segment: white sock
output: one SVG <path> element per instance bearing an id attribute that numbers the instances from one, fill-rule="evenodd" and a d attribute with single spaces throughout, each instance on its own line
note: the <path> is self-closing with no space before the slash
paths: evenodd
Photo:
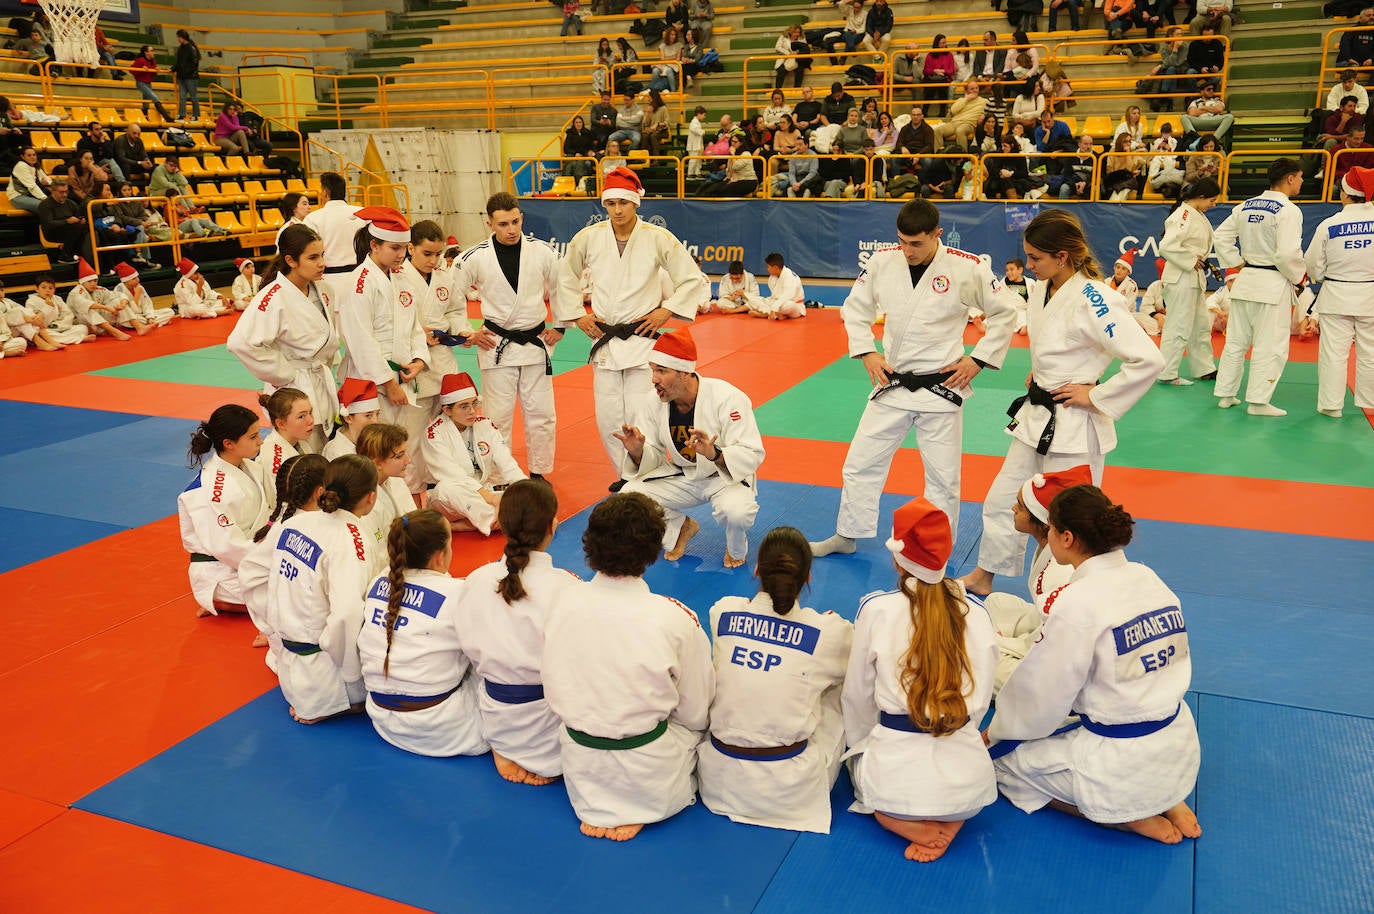
<path id="1" fill-rule="evenodd" d="M 809 543 L 813 556 L 819 557 L 834 554 L 851 554 L 855 552 L 856 546 L 856 540 L 836 533 L 826 540 Z"/>

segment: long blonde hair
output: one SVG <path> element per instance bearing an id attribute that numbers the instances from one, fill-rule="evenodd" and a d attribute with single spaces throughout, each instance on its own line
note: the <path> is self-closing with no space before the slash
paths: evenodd
<path id="1" fill-rule="evenodd" d="M 937 737 L 955 733 L 968 722 L 969 714 L 964 692 L 965 678 L 971 680 L 972 672 L 965 642 L 967 604 L 955 583 L 948 579 L 936 584 L 926 583 L 903 571 L 899 584 L 902 593 L 908 598 L 913 640 L 900 658 L 899 682 L 906 694 L 908 715 L 915 725 Z"/>

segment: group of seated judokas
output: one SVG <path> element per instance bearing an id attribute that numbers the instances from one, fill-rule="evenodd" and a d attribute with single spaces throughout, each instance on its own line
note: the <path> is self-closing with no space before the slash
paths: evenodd
<path id="1" fill-rule="evenodd" d="M 721 279 L 715 299 L 709 299 L 698 306 L 698 313 L 708 313 L 713 310 L 726 314 L 745 313 L 753 317 L 775 320 L 806 317 L 804 288 L 799 276 L 786 264 L 782 253 L 772 252 L 764 259 L 769 278 L 769 295 L 762 296 L 756 277 L 745 269 L 742 261 L 732 261 L 728 266 L 726 275 Z"/>
<path id="2" fill-rule="evenodd" d="M 1147 567 L 1126 561 L 1131 516 L 1083 480 L 1088 468 L 1031 479 L 1018 502 L 1017 524 L 1040 537 L 1032 593 L 1068 576 L 1036 606 L 995 610 L 1017 626 L 1002 639 L 987 609 L 944 572 L 953 547 L 949 519 L 922 498 L 896 511 L 890 540 L 898 586 L 862 599 L 855 623 L 800 605 L 812 562 L 807 541 L 794 527 L 772 529 L 758 547 L 758 594 L 726 597 L 709 610 L 709 637 L 694 611 L 671 597 L 652 593 L 643 578 L 667 535 L 665 511 L 643 492 L 623 491 L 592 507 L 582 541 L 591 581 L 555 568 L 547 550 L 557 530 L 557 496 L 543 480 L 516 480 L 494 508 L 506 541 L 503 558 L 455 579 L 451 522 L 433 509 L 410 510 L 390 520 L 379 549 L 367 533 L 378 501 L 378 465 L 364 455 L 375 423 L 358 434 L 358 454 L 290 456 L 278 469 L 271 521 L 240 519 L 258 485 L 249 464 L 260 450 L 256 414 L 229 404 L 196 429 L 190 453 L 206 463 L 179 502 L 194 591 L 202 605 L 247 609 L 269 645 L 267 658 L 295 719 L 306 724 L 365 709 L 380 737 L 404 750 L 428 756 L 491 755 L 507 780 L 541 785 L 561 776 L 584 833 L 624 841 L 696 801 L 739 822 L 828 833 L 830 788 L 847 758 L 855 788 L 854 807 L 906 841 L 906 857 L 927 862 L 942 855 L 963 823 L 1002 794 L 1027 812 L 1047 805 L 1171 844 L 1201 833 L 1184 800 L 1196 780 L 1200 748 L 1184 697 L 1191 675 L 1187 634 L 1177 599 Z M 1009 650 L 1025 652 L 1002 686 L 989 730 L 979 733 Z M 1038 624 L 1037 638 L 1023 650 L 1024 628 Z"/>

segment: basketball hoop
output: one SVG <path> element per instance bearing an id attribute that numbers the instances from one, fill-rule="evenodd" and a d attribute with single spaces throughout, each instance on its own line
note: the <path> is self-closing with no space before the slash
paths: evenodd
<path id="1" fill-rule="evenodd" d="M 100 63 L 94 35 L 98 19 L 105 6 L 105 0 L 39 0 L 39 4 L 47 15 L 52 29 L 52 39 L 55 63 L 76 64 L 88 67 L 95 67 Z"/>

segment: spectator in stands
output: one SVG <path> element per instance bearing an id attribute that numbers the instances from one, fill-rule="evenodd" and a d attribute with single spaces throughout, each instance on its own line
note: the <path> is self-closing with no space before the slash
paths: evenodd
<path id="1" fill-rule="evenodd" d="M 601 168 L 603 175 L 611 172 L 620 167 L 628 167 L 628 162 L 621 154 L 622 150 L 618 141 L 613 139 L 607 141 L 601 164 Z"/>
<path id="2" fill-rule="evenodd" d="M 891 114 L 885 110 L 879 113 L 877 127 L 869 131 L 870 137 L 873 141 L 878 155 L 888 155 L 895 149 L 897 137 L 897 130 Z"/>
<path id="3" fill-rule="evenodd" d="M 926 160 L 919 172 L 919 187 L 918 196 L 929 198 L 953 198 L 957 196 L 963 173 L 963 169 L 958 160 L 932 157 Z"/>
<path id="4" fill-rule="evenodd" d="M 123 181 L 126 176 L 117 163 L 114 146 L 110 137 L 106 134 L 104 126 L 98 122 L 90 122 L 87 134 L 77 141 L 75 149 L 78 154 L 84 151 L 91 152 L 94 164 L 107 171 L 109 177 L 113 177 L 115 181 Z"/>
<path id="5" fill-rule="evenodd" d="M 1144 138 L 1144 123 L 1141 108 L 1137 105 L 1130 105 L 1126 110 L 1122 119 L 1117 126 L 1113 134 L 1112 141 L 1114 147 L 1117 139 L 1122 133 L 1130 136 L 1130 150 L 1143 151 L 1149 147 Z"/>
<path id="6" fill-rule="evenodd" d="M 866 16 L 861 43 L 864 48 L 875 54 L 885 53 L 891 42 L 891 34 L 894 24 L 894 14 L 886 0 L 874 0 L 873 4 Z"/>
<path id="7" fill-rule="evenodd" d="M 831 158 L 820 159 L 819 176 L 822 188 L 822 195 L 829 198 L 838 198 L 842 196 L 846 188 L 851 186 L 854 162 L 853 158 L 843 157 L 847 149 L 842 140 L 836 137 L 831 145 Z M 861 168 L 862 159 L 858 159 Z"/>
<path id="8" fill-rule="evenodd" d="M 643 119 L 641 134 L 650 156 L 663 156 L 671 139 L 670 124 L 670 112 L 658 90 L 649 90 L 649 108 Z"/>
<path id="9" fill-rule="evenodd" d="M 1008 0 L 1007 7 L 1007 16 L 1009 23 L 1018 30 L 1028 32 L 1038 31 L 1038 17 L 1044 10 L 1044 0 Z"/>
<path id="10" fill-rule="evenodd" d="M 1035 151 L 1035 146 L 1030 136 L 1034 128 L 1027 128 L 1023 122 L 1016 121 L 1011 123 L 1004 136 L 1010 135 L 1015 141 L 1017 148 L 1023 153 L 1029 155 Z"/>
<path id="11" fill-rule="evenodd" d="M 821 119 L 822 103 L 815 100 L 813 88 L 809 86 L 802 86 L 802 100 L 793 108 L 793 119 L 800 131 L 807 133 L 823 123 Z"/>
<path id="12" fill-rule="evenodd" d="M 849 109 L 858 107 L 852 95 L 846 92 L 841 82 L 837 81 L 832 83 L 830 92 L 822 101 L 819 115 L 820 123 L 825 125 L 836 124 L 842 124 L 847 120 Z"/>
<path id="13" fill-rule="evenodd" d="M 974 128 L 969 150 L 978 154 L 998 153 L 1000 147 L 1001 130 L 996 115 L 985 111 Z"/>
<path id="14" fill-rule="evenodd" d="M 99 202 L 92 206 L 91 213 L 100 245 L 136 245 L 146 243 L 147 235 L 140 222 L 126 222 L 117 208 L 116 196 L 110 183 L 101 184 Z M 141 254 L 141 249 L 102 252 L 102 259 L 111 264 L 110 271 L 113 272 L 113 263 L 133 260 L 136 253 Z"/>
<path id="15" fill-rule="evenodd" d="M 1330 148 L 1334 170 L 1334 176 L 1332 192 L 1335 199 L 1339 199 L 1341 188 L 1341 182 L 1350 168 L 1357 166 L 1368 168 L 1374 167 L 1374 146 L 1366 141 L 1366 124 L 1362 121 L 1356 121 L 1351 127 L 1349 135 L 1343 140 Z"/>
<path id="16" fill-rule="evenodd" d="M 1358 84 L 1356 72 L 1350 68 L 1340 72 L 1338 81 L 1329 91 L 1324 109 L 1334 111 L 1339 108 L 1342 100 L 1347 96 L 1355 96 L 1357 103 L 1356 111 L 1363 116 L 1368 110 L 1368 93 L 1364 86 Z"/>
<path id="17" fill-rule="evenodd" d="M 169 154 L 164 159 L 162 164 L 156 166 L 153 170 L 148 188 L 148 196 L 152 197 L 180 195 L 185 195 L 190 193 L 189 183 L 180 169 L 179 155 Z"/>
<path id="18" fill-rule="evenodd" d="M 778 173 L 774 179 L 774 195 L 786 194 L 788 198 L 811 197 L 820 188 L 822 183 L 819 161 L 815 155 L 810 153 L 804 136 L 798 132 L 798 140 L 793 152 L 788 158 L 786 170 Z"/>
<path id="19" fill-rule="evenodd" d="M 238 118 L 239 108 L 235 102 L 229 101 L 224 104 L 216 122 L 213 134 L 214 140 L 224 155 L 241 155 L 247 157 L 252 154 L 246 129 L 241 125 Z"/>
<path id="20" fill-rule="evenodd" d="M 289 192 L 283 196 L 279 202 L 278 207 L 285 221 L 276 234 L 279 242 L 282 233 L 288 226 L 296 224 L 304 224 L 306 216 L 311 212 L 311 204 L 309 198 L 304 194 L 297 192 Z"/>
<path id="21" fill-rule="evenodd" d="M 734 123 L 732 118 L 729 114 L 721 115 L 719 122 L 719 128 L 715 140 L 719 144 L 723 139 L 726 145 L 722 148 L 728 148 L 728 142 L 731 137 L 737 133 L 743 136 L 743 131 Z"/>
<path id="22" fill-rule="evenodd" d="M 772 135 L 772 152 L 776 155 L 791 156 L 804 146 L 805 140 L 804 134 L 796 128 L 795 124 L 790 114 L 782 114 Z"/>
<path id="23" fill-rule="evenodd" d="M 1199 42 L 1184 42 L 1182 38 L 1184 30 L 1180 27 L 1171 27 L 1166 32 L 1166 39 L 1160 48 L 1161 61 L 1149 71 L 1148 77 L 1176 76 L 1188 72 L 1188 53 L 1192 46 Z M 1181 81 L 1176 79 L 1159 79 L 1149 88 L 1152 93 L 1167 94 L 1179 91 Z M 1151 98 L 1149 102 L 1152 111 L 1172 111 L 1174 106 L 1173 98 Z"/>
<path id="24" fill-rule="evenodd" d="M 1049 32 L 1059 31 L 1058 24 L 1058 16 L 1061 11 L 1065 11 L 1069 14 L 1070 28 L 1074 31 L 1080 30 L 1079 0 L 1050 0 L 1049 9 Z"/>
<path id="25" fill-rule="evenodd" d="M 1096 160 L 1093 136 L 1085 134 L 1079 137 L 1073 156 L 1055 160 L 1059 165 L 1059 181 L 1057 194 L 1060 199 L 1086 199 L 1091 196 L 1092 190 L 1093 171 Z"/>
<path id="26" fill-rule="evenodd" d="M 794 23 L 785 30 L 775 43 L 774 50 L 779 56 L 774 65 L 775 74 L 774 87 L 781 88 L 785 83 L 788 75 L 792 74 L 794 87 L 802 87 L 806 70 L 811 67 L 811 58 L 796 56 L 810 53 L 810 48 L 806 41 L 800 24 Z"/>
<path id="27" fill-rule="evenodd" d="M 689 7 L 689 26 L 695 32 L 700 46 L 704 48 L 712 47 L 713 31 L 713 23 L 716 13 L 711 0 L 690 0 Z"/>
<path id="28" fill-rule="evenodd" d="M 128 181 L 119 184 L 117 199 L 107 206 L 107 211 L 116 217 L 122 226 L 138 228 L 139 244 L 151 238 L 158 241 L 166 241 L 170 239 L 170 230 L 160 215 L 155 218 L 143 202 L 134 198 L 138 196 L 138 189 Z M 145 253 L 150 249 L 139 249 L 134 252 L 130 262 L 138 267 L 155 266 Z"/>
<path id="29" fill-rule="evenodd" d="M 141 138 L 141 127 L 134 122 L 126 127 L 125 132 L 113 141 L 114 158 L 118 167 L 114 176 L 117 183 L 121 183 L 127 178 L 141 177 L 146 180 L 151 175 L 154 165 Z"/>
<path id="30" fill-rule="evenodd" d="M 1345 141 L 1349 136 L 1354 123 L 1364 123 L 1357 110 L 1358 100 L 1353 94 L 1342 98 L 1338 108 L 1326 118 L 1321 133 L 1318 138 L 1323 148 L 1329 150 L 1334 146 Z"/>
<path id="31" fill-rule="evenodd" d="M 876 97 L 868 96 L 860 104 L 860 120 L 865 128 L 871 130 L 877 126 L 878 118 L 880 111 Z"/>
<path id="32" fill-rule="evenodd" d="M 1150 187 L 1156 192 L 1167 198 L 1175 198 L 1186 178 L 1176 155 L 1152 155 L 1149 160 L 1147 179 Z M 1177 140 L 1172 134 L 1172 126 L 1167 123 L 1160 126 L 1160 135 L 1151 146 L 1151 153 L 1169 153 L 1177 150 Z"/>
<path id="33" fill-rule="evenodd" d="M 1225 66 L 1225 47 L 1223 42 L 1215 38 L 1210 27 L 1204 27 L 1201 33 L 1202 39 L 1190 42 L 1187 56 L 1188 62 L 1188 73 L 1201 75 L 1216 88 L 1220 88 L 1222 71 Z"/>
<path id="34" fill-rule="evenodd" d="M 74 262 L 80 257 L 90 257 L 89 230 L 84 208 L 69 196 L 68 180 L 58 177 L 51 182 L 48 197 L 39 204 L 36 212 L 43 235 L 49 244 L 56 244 L 62 247 L 56 259 L 61 262 Z"/>
<path id="35" fill-rule="evenodd" d="M 659 47 L 659 57 L 665 63 L 653 65 L 652 72 L 654 76 L 667 81 L 667 91 L 672 92 L 677 91 L 679 72 L 683 48 L 677 29 L 670 25 L 664 32 L 662 42 Z"/>
<path id="36" fill-rule="evenodd" d="M 642 127 L 645 115 L 633 92 L 626 91 L 623 96 L 623 104 L 616 112 L 615 130 L 608 139 L 622 142 L 622 148 L 626 151 L 642 142 Z"/>
<path id="37" fill-rule="evenodd" d="M 954 77 L 954 82 L 962 85 L 973 76 L 973 55 L 970 44 L 967 38 L 960 38 L 957 43 L 953 52 L 956 64 L 956 69 Z"/>
<path id="38" fill-rule="evenodd" d="M 48 196 L 46 189 L 52 184 L 52 180 L 41 167 L 36 149 L 31 146 L 26 146 L 20 152 L 19 159 L 14 166 L 6 190 L 7 196 L 12 205 L 29 213 L 37 213 L 39 204 Z"/>
<path id="39" fill-rule="evenodd" d="M 1030 44 L 1028 36 L 1024 30 L 1018 29 L 1012 34 L 1012 42 L 1005 59 L 1006 69 L 1003 74 L 1003 80 L 1017 79 L 1021 80 L 1040 73 L 1038 51 Z M 1023 63 L 1021 55 L 1026 55 Z"/>
<path id="40" fill-rule="evenodd" d="M 1198 133 L 1213 132 L 1219 142 L 1224 140 L 1234 123 L 1234 116 L 1228 112 L 1225 102 L 1217 93 L 1217 87 L 1209 82 L 1201 82 L 1199 86 L 1200 97 L 1196 98 L 1189 103 L 1186 113 L 1181 116 L 1181 123 L 1185 131 Z"/>
<path id="41" fill-rule="evenodd" d="M 593 60 L 592 87 L 593 92 L 599 94 L 608 94 L 609 86 L 607 75 L 614 63 L 614 54 L 608 37 L 603 36 L 599 40 Z"/>
<path id="42" fill-rule="evenodd" d="M 681 0 L 669 0 L 664 12 L 663 20 L 665 29 L 670 26 L 676 27 L 684 36 L 689 27 L 689 14 L 686 4 Z"/>
<path id="43" fill-rule="evenodd" d="M 78 152 L 70 162 L 67 175 L 70 195 L 73 200 L 84 208 L 87 201 L 100 197 L 100 186 L 110 180 L 110 174 L 105 168 L 96 164 L 89 148 Z"/>
<path id="44" fill-rule="evenodd" d="M 198 92 L 199 72 L 201 55 L 198 47 L 186 29 L 178 29 L 175 36 L 178 44 L 172 70 L 176 83 L 178 103 L 177 121 L 184 121 L 189 102 L 193 121 L 200 121 L 200 104 Z"/>
<path id="45" fill-rule="evenodd" d="M 1337 52 L 1336 67 L 1367 67 L 1374 66 L 1374 5 L 1360 11 L 1356 22 L 1351 26 L 1359 26 L 1357 30 L 1342 33 Z"/>
<path id="46" fill-rule="evenodd" d="M 1031 189 L 1027 158 L 1020 153 L 1020 149 L 1014 137 L 1009 134 L 1000 138 L 999 143 L 1000 154 L 984 157 L 985 175 L 983 187 L 985 199 L 1019 199 Z"/>
<path id="47" fill-rule="evenodd" d="M 893 60 L 892 73 L 892 81 L 895 87 L 901 88 L 914 98 L 916 94 L 916 84 L 922 80 L 917 64 L 918 54 L 918 45 L 914 42 L 908 42 L 905 46 L 903 53 L 896 55 Z"/>
<path id="48" fill-rule="evenodd" d="M 579 0 L 564 0 L 562 5 L 563 19 L 560 36 L 565 37 L 571 32 L 580 37 L 583 33 L 583 21 L 580 15 L 580 5 Z"/>
<path id="49" fill-rule="evenodd" d="M 140 47 L 139 54 L 130 64 L 136 87 L 143 99 L 142 112 L 147 117 L 150 104 L 155 107 L 164 121 L 170 122 L 174 119 L 157 96 L 151 84 L 157 72 L 157 67 L 152 49 L 148 44 Z"/>
<path id="50" fill-rule="evenodd" d="M 745 134 L 744 146 L 747 151 L 763 158 L 772 157 L 772 139 L 773 133 L 763 121 L 763 117 L 760 113 L 747 123 L 744 130 Z"/>
<path id="51" fill-rule="evenodd" d="M 1042 116 L 1049 108 L 1046 98 L 1044 85 L 1039 79 L 1026 81 L 1013 101 L 1008 117 L 1009 123 L 1020 123 L 1029 131 L 1033 131 L 1040 121 Z"/>
<path id="52" fill-rule="evenodd" d="M 1124 35 L 1134 26 L 1133 14 L 1136 7 L 1135 0 L 1104 0 L 1103 11 L 1104 23 L 1110 40 L 1117 43 L 1110 46 L 1107 50 L 1107 54 L 1123 54 L 1133 59 L 1138 55 L 1143 56 L 1143 51 L 1138 44 L 1124 44 Z"/>
<path id="53" fill-rule="evenodd" d="M 981 121 L 988 100 L 981 96 L 976 80 L 969 80 L 964 87 L 964 94 L 950 106 L 949 115 L 935 130 L 936 149 L 943 150 L 954 140 L 962 149 L 967 150 L 976 125 Z"/>
<path id="54" fill-rule="evenodd" d="M 894 155 L 913 157 L 901 162 L 899 166 L 911 171 L 916 171 L 920 164 L 916 159 L 928 157 L 935 152 L 935 136 L 932 126 L 925 122 L 923 110 L 920 106 L 913 106 L 910 111 L 908 123 L 899 130 Z"/>
<path id="55" fill-rule="evenodd" d="M 27 133 L 20 125 L 25 122 L 23 115 L 13 106 L 8 97 L 0 96 L 0 173 L 7 173 L 19 159 L 20 151 L 30 144 Z"/>
<path id="56" fill-rule="evenodd" d="M 1222 162 L 1219 142 L 1215 136 L 1209 134 L 1201 137 L 1198 142 L 1195 151 L 1206 155 L 1195 155 L 1186 157 L 1184 172 L 1185 183 L 1192 183 L 1202 178 L 1209 178 L 1219 181 Z"/>
<path id="57" fill-rule="evenodd" d="M 613 55 L 614 65 L 612 69 L 612 90 L 626 91 L 627 84 L 633 80 L 639 68 L 635 65 L 639 58 L 637 53 L 624 36 L 615 38 L 616 49 Z"/>
<path id="58" fill-rule="evenodd" d="M 1063 151 L 1072 151 L 1074 147 L 1074 139 L 1071 131 L 1066 123 L 1055 118 L 1053 112 L 1047 109 L 1042 112 L 1039 123 L 1033 131 L 1032 138 L 1037 151 L 1043 153 Z"/>
<path id="59" fill-rule="evenodd" d="M 704 183 L 696 192 L 695 196 L 724 197 L 742 197 L 754 195 L 759 186 L 754 157 L 745 149 L 745 140 L 742 133 L 734 133 L 730 140 L 730 156 L 727 162 L 725 175 L 723 180 Z"/>
<path id="60" fill-rule="evenodd" d="M 685 34 L 682 55 L 682 72 L 684 79 L 688 81 L 688 85 L 694 86 L 697 78 L 701 73 L 714 71 L 709 67 L 703 68 L 701 61 L 704 51 L 700 43 L 696 30 L 689 28 Z M 722 65 L 717 61 L 713 66 L 716 70 L 723 69 Z"/>
<path id="61" fill-rule="evenodd" d="M 688 125 L 688 133 L 685 149 L 687 159 L 686 168 L 686 175 L 690 180 L 700 177 L 701 157 L 705 143 L 705 122 L 706 110 L 704 106 L 698 104 L 694 110 L 693 116 Z"/>
<path id="62" fill-rule="evenodd" d="M 932 40 L 932 50 L 925 55 L 922 68 L 923 98 L 927 103 L 926 107 L 933 109 L 931 114 L 937 114 L 945 107 L 940 103 L 947 101 L 950 96 L 949 84 L 952 83 L 957 67 L 953 54 L 948 50 L 946 35 L 937 33 Z"/>
<path id="63" fill-rule="evenodd" d="M 595 134 L 586 126 L 584 118 L 580 115 L 576 115 L 564 134 L 562 148 L 563 161 L 561 174 L 573 176 L 579 181 L 594 174 L 597 145 Z"/>
<path id="64" fill-rule="evenodd" d="M 597 137 L 597 148 L 604 148 L 606 142 L 615 129 L 617 111 L 611 100 L 612 96 L 609 90 L 603 90 L 600 94 L 600 102 L 592 106 L 590 112 L 591 123 L 590 128 Z"/>
<path id="65" fill-rule="evenodd" d="M 1229 36 L 1234 17 L 1233 10 L 1233 0 L 1204 0 L 1203 7 L 1192 20 L 1189 26 L 1191 34 L 1196 35 L 1204 34 L 1208 30 L 1215 34 Z"/>
<path id="66" fill-rule="evenodd" d="M 28 37 L 18 39 L 14 44 L 13 50 L 23 56 L 35 61 L 34 66 L 30 68 L 30 75 L 40 75 L 42 64 L 51 59 L 51 53 L 47 50 L 48 46 L 41 30 L 35 26 L 30 28 Z M 54 67 L 50 70 L 55 76 L 60 74 L 59 68 Z"/>
<path id="67" fill-rule="evenodd" d="M 1133 191 L 1138 199 L 1144 188 L 1146 162 L 1133 152 L 1130 133 L 1120 132 L 1114 136 L 1112 150 L 1103 157 L 1102 171 L 1102 193 L 1112 201 L 1125 200 Z"/>
<path id="68" fill-rule="evenodd" d="M 978 79 L 981 86 L 990 86 L 994 98 L 1000 100 L 1004 95 L 1004 89 L 1000 82 L 1002 75 L 1006 68 L 1007 49 L 998 47 L 996 32 L 989 30 L 983 33 L 982 45 L 973 55 L 972 77 Z"/>
<path id="69" fill-rule="evenodd" d="M 840 58 L 832 53 L 838 44 L 843 43 L 847 52 L 853 52 L 864 38 L 864 30 L 866 22 L 866 14 L 864 10 L 864 0 L 834 0 L 834 5 L 840 15 L 845 19 L 838 39 L 828 38 L 824 45 L 826 52 L 832 52 L 829 63 L 836 66 L 840 64 Z"/>
<path id="70" fill-rule="evenodd" d="M 793 108 L 786 104 L 783 92 L 779 89 L 775 89 L 771 94 L 769 104 L 759 112 L 763 119 L 764 125 L 771 129 L 776 129 L 783 115 L 791 115 Z"/>
<path id="71" fill-rule="evenodd" d="M 864 140 L 868 138 L 868 132 L 860 120 L 859 109 L 851 107 L 848 112 L 847 116 L 840 128 L 837 136 L 843 143 L 846 150 L 860 150 Z"/>
<path id="72" fill-rule="evenodd" d="M 94 38 L 98 59 L 110 69 L 119 66 L 114 51 L 117 43 L 106 36 L 101 28 L 97 24 L 94 29 Z M 112 69 L 111 77 L 116 80 L 124 79 L 124 74 L 116 69 Z M 94 76 L 94 70 L 88 74 Z"/>

